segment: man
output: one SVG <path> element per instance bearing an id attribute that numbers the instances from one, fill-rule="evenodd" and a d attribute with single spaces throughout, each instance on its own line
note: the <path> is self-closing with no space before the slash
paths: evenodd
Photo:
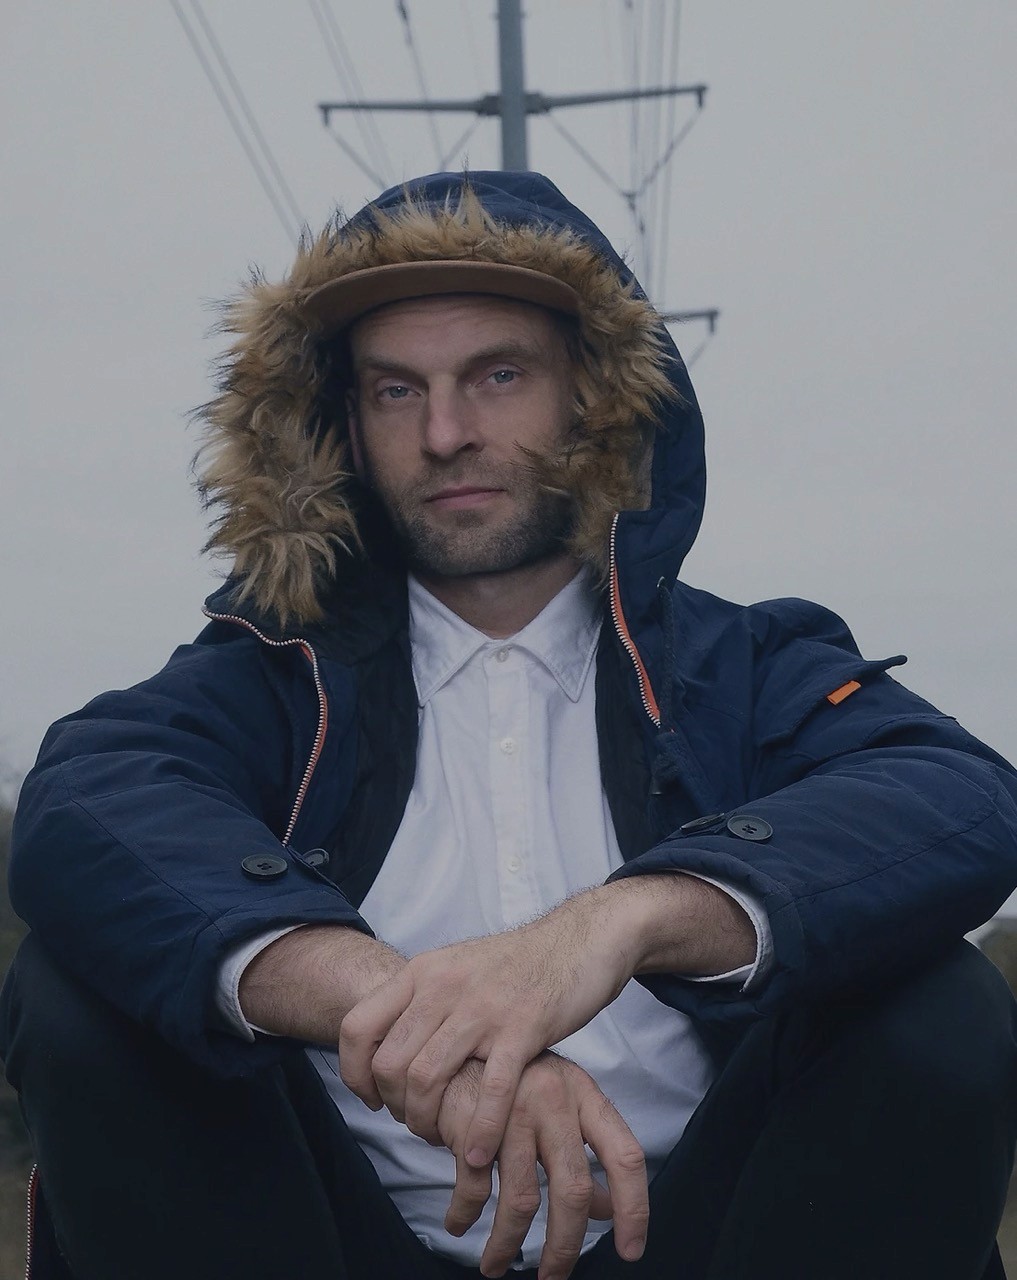
<path id="1" fill-rule="evenodd" d="M 734 1277 L 990 1277 L 1002 1274 L 994 1244 L 1017 1133 L 1013 1008 L 1000 978 L 961 938 L 996 909 L 1017 881 L 1017 779 L 1007 764 L 884 673 L 902 659 L 863 661 L 840 620 L 801 600 L 737 607 L 686 586 L 677 575 L 698 528 L 705 490 L 701 421 L 681 360 L 630 275 L 593 225 L 537 174 L 438 175 L 400 187 L 304 248 L 284 285 L 255 283 L 229 314 L 236 340 L 209 418 L 204 491 L 223 511 L 210 545 L 233 556 L 232 578 L 207 604 L 210 627 L 146 684 L 104 697 L 53 728 L 21 799 L 11 894 L 33 930 L 5 991 L 6 1058 L 38 1149 L 39 1275 L 173 1277 L 540 1275 Z"/>

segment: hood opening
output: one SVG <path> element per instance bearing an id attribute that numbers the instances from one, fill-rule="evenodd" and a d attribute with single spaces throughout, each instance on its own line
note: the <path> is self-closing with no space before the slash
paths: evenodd
<path id="1" fill-rule="evenodd" d="M 572 550 L 605 577 L 614 513 L 649 506 L 651 441 L 654 502 L 692 501 L 698 513 L 703 503 L 702 424 L 681 360 L 656 312 L 598 229 L 546 179 L 532 173 L 435 174 L 385 193 L 346 223 L 337 214 L 317 237 L 305 237 L 287 279 L 274 284 L 257 277 L 225 307 L 222 328 L 235 338 L 221 365 L 217 396 L 199 411 L 206 430 L 196 464 L 200 492 L 216 515 L 207 548 L 232 560 L 233 599 L 286 623 L 314 623 L 326 613 L 325 601 L 346 568 L 367 560 L 389 565 L 398 558 L 378 504 L 354 474 L 346 425 L 345 392 L 351 381 L 346 343 L 329 332 L 307 300 L 331 282 L 359 271 L 395 263 L 454 261 L 507 264 L 558 278 L 579 298 L 573 354 L 576 371 L 578 427 L 562 457 L 539 463 L 543 483 L 572 494 L 575 516 Z"/>

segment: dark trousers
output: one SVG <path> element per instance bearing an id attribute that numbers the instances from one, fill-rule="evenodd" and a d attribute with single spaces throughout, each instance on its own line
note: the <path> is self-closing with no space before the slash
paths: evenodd
<path id="1" fill-rule="evenodd" d="M 621 1264 L 608 1234 L 576 1265 L 576 1280 L 675 1278 L 679 1280 L 988 1280 L 1004 1276 L 993 1242 L 1006 1195 L 1017 1131 L 1017 1049 L 1013 1001 L 996 970 L 966 943 L 937 963 L 873 996 L 791 1013 L 759 1023 L 742 1040 L 651 1188 L 651 1228 L 643 1261 Z M 313 1275 L 338 1280 L 464 1280 L 480 1273 L 430 1254 L 407 1228 L 299 1050 L 279 1067 L 246 1081 L 215 1081 L 64 975 L 30 937 L 7 983 L 3 1032 L 9 1078 L 18 1090 L 37 1153 L 45 1206 L 33 1280 L 230 1280 L 292 1280 Z M 43 1262 L 51 1226 L 65 1259 Z"/>

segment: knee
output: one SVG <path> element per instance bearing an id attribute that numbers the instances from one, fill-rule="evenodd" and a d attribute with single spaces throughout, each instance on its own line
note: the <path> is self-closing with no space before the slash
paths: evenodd
<path id="1" fill-rule="evenodd" d="M 964 1124 L 985 1115 L 1011 1132 L 1017 1130 L 1017 1027 L 1014 1000 L 999 972 L 974 948 L 965 943 L 948 956 L 865 1003 L 852 1030 L 870 1072 L 879 1074 L 893 1093 L 927 1103 L 941 1124 L 952 1116 Z"/>
<path id="2" fill-rule="evenodd" d="M 27 1079 L 86 1080 L 93 1071 L 101 1072 L 119 1042 L 123 1041 L 126 1019 L 77 980 L 64 972 L 56 963 L 34 935 L 29 935 L 20 947 L 5 984 L 0 1013 L 8 1078 L 19 1091 Z"/>

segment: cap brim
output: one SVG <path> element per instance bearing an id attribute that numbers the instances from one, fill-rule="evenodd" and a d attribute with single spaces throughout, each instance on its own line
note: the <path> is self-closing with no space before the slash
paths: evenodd
<path id="1" fill-rule="evenodd" d="M 365 314 L 389 303 L 441 294 L 487 294 L 528 302 L 574 316 L 580 313 L 579 296 L 571 287 L 555 277 L 533 270 L 508 264 L 453 260 L 439 260 L 389 264 L 349 273 L 312 291 L 303 302 L 303 309 L 328 331 L 342 330 Z"/>

